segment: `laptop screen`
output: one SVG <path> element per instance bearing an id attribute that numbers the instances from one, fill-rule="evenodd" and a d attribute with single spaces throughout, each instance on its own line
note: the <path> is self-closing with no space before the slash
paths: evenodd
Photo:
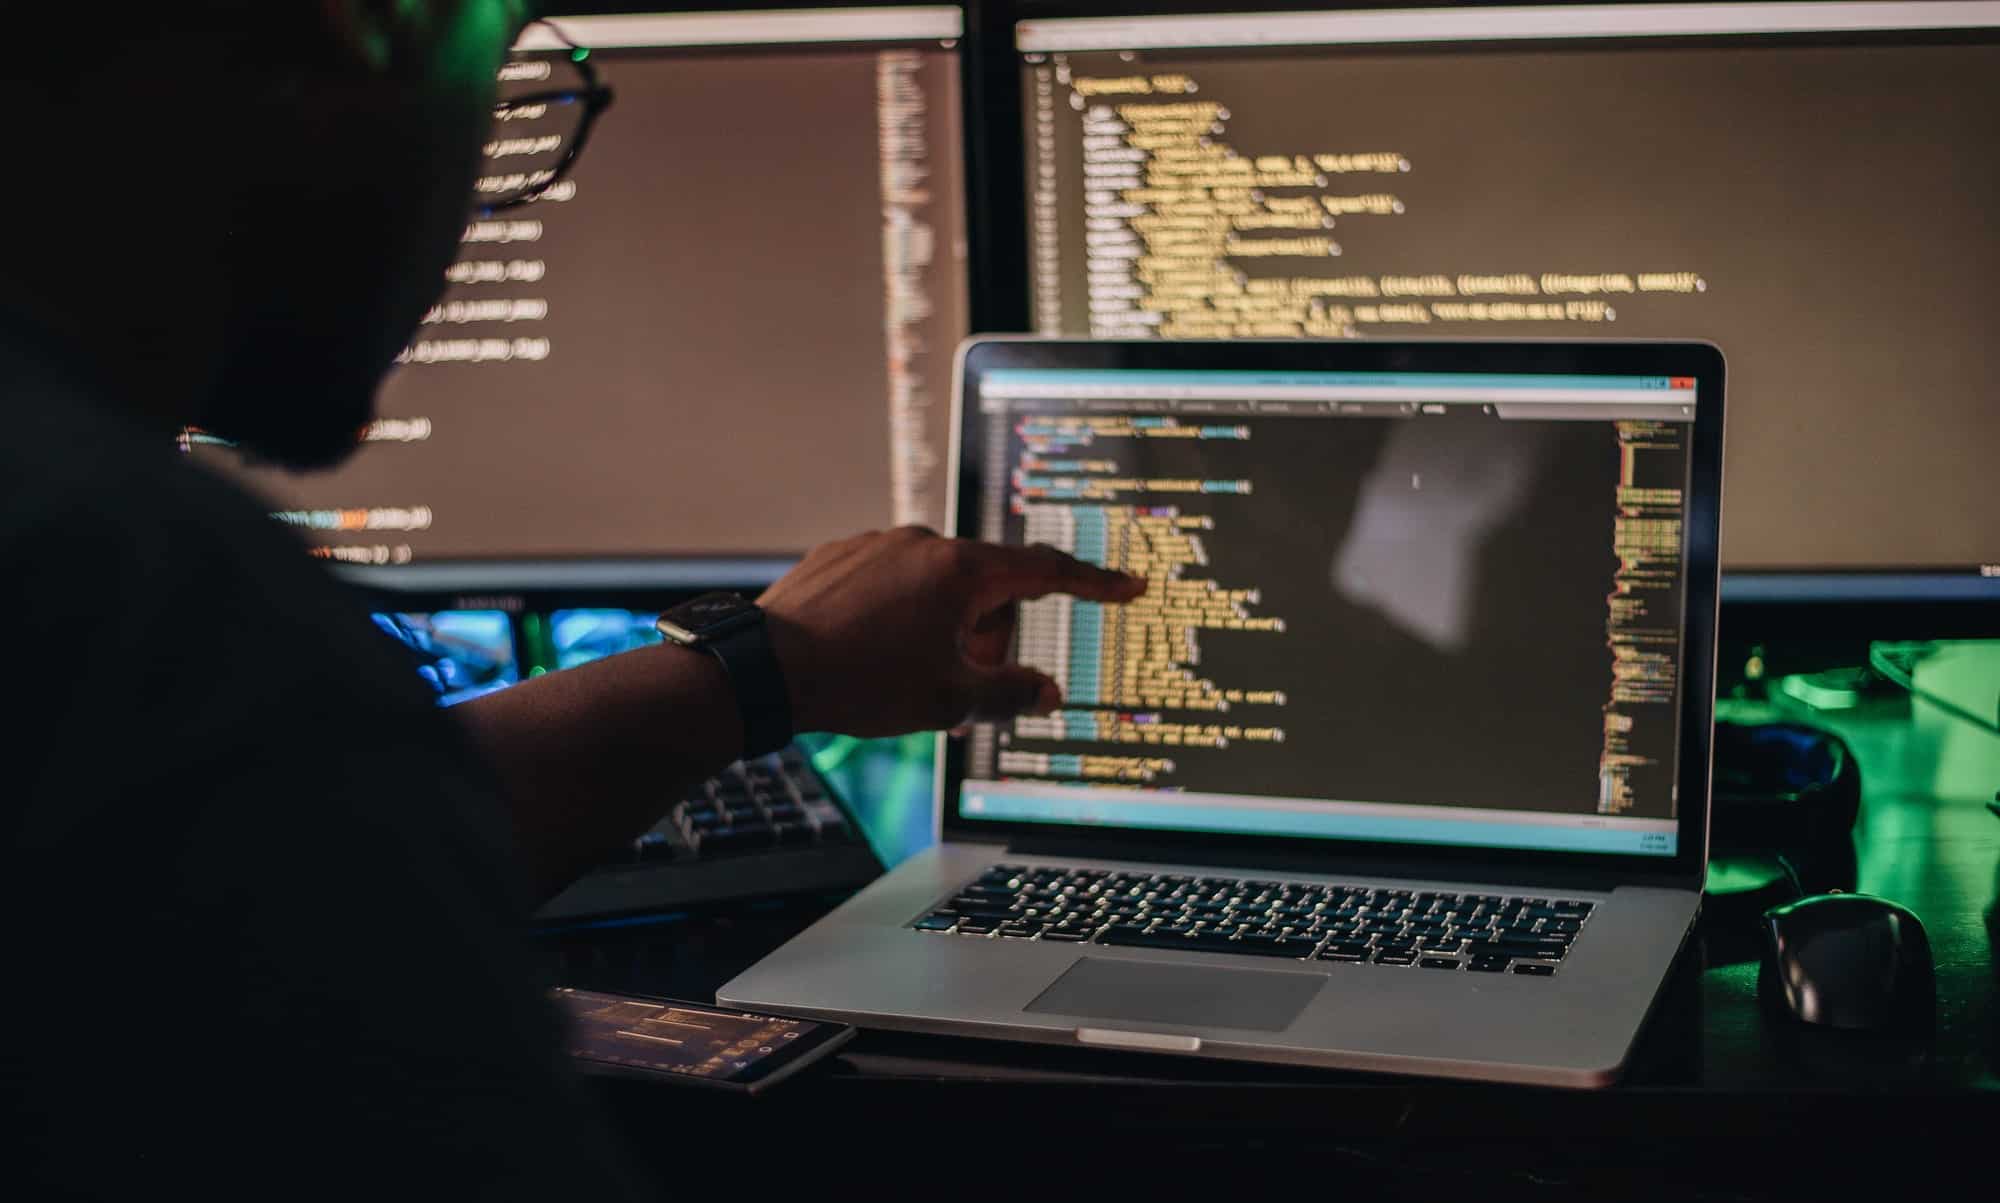
<path id="1" fill-rule="evenodd" d="M 1695 378 L 1678 376 L 992 368 L 969 380 L 965 421 L 979 423 L 978 515 L 959 530 L 1009 544 L 1045 543 L 1150 580 L 1146 596 L 1124 607 L 1050 597 L 1019 606 L 1017 655 L 1057 679 L 1066 700 L 1055 714 L 976 726 L 968 737 L 957 814 L 967 820 L 1672 857 L 1675 853 Z"/>

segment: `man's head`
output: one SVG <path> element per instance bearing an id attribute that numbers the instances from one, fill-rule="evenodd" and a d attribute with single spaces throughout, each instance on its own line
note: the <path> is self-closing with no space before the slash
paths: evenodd
<path id="1" fill-rule="evenodd" d="M 0 266 L 0 280 L 18 316 L 78 343 L 143 411 L 162 424 L 198 424 L 279 462 L 309 467 L 339 460 L 370 416 L 378 382 L 441 287 L 469 209 L 472 181 L 489 124 L 498 67 L 526 16 L 526 0 L 165 0 L 135 14 L 131 6 L 37 5 L 21 44 L 46 48 L 30 65 L 27 163 L 40 165 L 39 187 L 7 206 L 34 233 L 26 253 Z"/>

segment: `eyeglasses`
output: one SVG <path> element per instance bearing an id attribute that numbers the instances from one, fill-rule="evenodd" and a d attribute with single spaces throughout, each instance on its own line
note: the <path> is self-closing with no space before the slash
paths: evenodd
<path id="1" fill-rule="evenodd" d="M 516 59 L 501 70 L 502 89 L 554 81 L 566 85 L 505 95 L 495 104 L 493 131 L 485 149 L 489 167 L 476 183 L 475 208 L 483 215 L 521 207 L 539 200 L 565 197 L 564 185 L 599 116 L 611 105 L 615 93 L 602 83 L 590 59 L 590 51 L 577 45 L 551 21 L 537 20 L 528 27 L 546 30 L 546 38 L 524 37 L 536 49 L 559 49 L 564 54 Z"/>

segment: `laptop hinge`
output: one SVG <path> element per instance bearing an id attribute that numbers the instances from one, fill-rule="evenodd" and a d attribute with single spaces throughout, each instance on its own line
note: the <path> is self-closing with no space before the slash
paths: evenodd
<path id="1" fill-rule="evenodd" d="M 1461 860 L 1347 856 L 1233 849 L 1215 856 L 1215 868 L 1441 880 L 1473 880 L 1497 884 L 1604 891 L 1624 885 L 1699 890 L 1702 883 L 1680 874 L 1541 863 L 1505 865 L 1481 865 Z M 1109 845 L 1101 838 L 1066 839 L 1060 834 L 1015 836 L 1007 842 L 1007 852 L 1020 855 L 1139 861 L 1173 864 L 1211 863 L 1209 858 L 1187 848 L 1120 841 Z"/>

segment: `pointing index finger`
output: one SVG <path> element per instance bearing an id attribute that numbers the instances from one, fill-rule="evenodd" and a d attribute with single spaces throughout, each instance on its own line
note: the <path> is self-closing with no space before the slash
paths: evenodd
<path id="1" fill-rule="evenodd" d="M 987 606 L 1018 600 L 1030 600 L 1054 593 L 1067 593 L 1086 600 L 1112 604 L 1131 601 L 1146 592 L 1146 579 L 1087 563 L 1044 543 L 1025 547 L 986 546 L 980 562 L 981 578 L 979 593 Z"/>

